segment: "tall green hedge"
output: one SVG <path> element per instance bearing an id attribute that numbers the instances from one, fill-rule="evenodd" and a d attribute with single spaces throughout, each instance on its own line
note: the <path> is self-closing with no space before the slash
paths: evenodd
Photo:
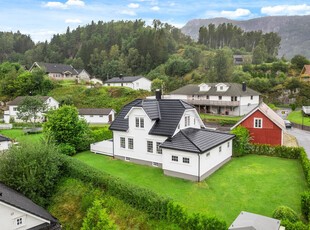
<path id="1" fill-rule="evenodd" d="M 299 159 L 300 157 L 301 152 L 301 148 L 295 147 L 277 146 L 273 146 L 266 144 L 253 144 L 251 148 L 251 153 L 253 154 L 271 156 L 284 158 L 293 159 Z"/>
<path id="2" fill-rule="evenodd" d="M 216 217 L 210 217 L 199 213 L 189 214 L 180 204 L 175 204 L 173 200 L 159 195 L 158 194 L 147 189 L 136 186 L 91 167 L 73 158 L 63 155 L 65 176 L 76 178 L 86 182 L 90 182 L 97 186 L 104 188 L 106 192 L 114 196 L 123 200 L 133 206 L 149 214 L 152 218 L 161 219 L 167 219 L 185 229 L 200 230 L 227 230 L 226 222 L 221 220 Z"/>

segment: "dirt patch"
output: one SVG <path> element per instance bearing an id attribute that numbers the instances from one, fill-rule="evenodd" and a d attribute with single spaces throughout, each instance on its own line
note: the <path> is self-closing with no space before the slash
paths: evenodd
<path id="1" fill-rule="evenodd" d="M 289 134 L 285 133 L 284 134 L 284 138 L 283 142 L 284 146 L 291 147 L 299 147 L 298 144 L 298 143 L 295 137 Z"/>

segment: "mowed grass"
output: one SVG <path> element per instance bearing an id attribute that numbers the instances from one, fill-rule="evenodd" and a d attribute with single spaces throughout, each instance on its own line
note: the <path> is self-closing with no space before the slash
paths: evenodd
<path id="1" fill-rule="evenodd" d="M 10 130 L 0 130 L 0 134 L 10 138 L 10 139 L 14 139 L 12 140 L 19 142 L 33 143 L 38 141 L 43 137 L 43 133 L 42 132 L 40 133 L 27 134 L 22 131 L 22 129 L 12 129 Z"/>
<path id="2" fill-rule="evenodd" d="M 304 191 L 307 187 L 299 160 L 293 160 L 271 157 L 252 155 L 234 159 L 204 181 L 199 183 L 171 177 L 164 175 L 161 169 L 136 164 L 115 159 L 101 155 L 97 155 L 88 151 L 77 154 L 75 158 L 80 160 L 91 166 L 132 183 L 149 189 L 162 195 L 170 197 L 182 204 L 192 212 L 197 211 L 206 213 L 210 215 L 216 215 L 231 224 L 241 211 L 247 211 L 271 217 L 273 210 L 279 206 L 284 205 L 291 207 L 301 216 L 300 197 L 300 193 Z"/>
<path id="3" fill-rule="evenodd" d="M 209 119 L 224 120 L 229 120 L 236 121 L 236 122 L 240 120 L 243 116 L 241 116 L 234 117 L 228 116 L 214 115 L 208 114 L 200 113 L 200 117 L 203 119 Z"/>
<path id="4" fill-rule="evenodd" d="M 302 116 L 302 112 L 301 110 L 299 111 L 293 111 L 288 115 L 287 120 L 288 120 L 295 123 L 300 124 L 304 123 L 302 124 L 309 126 L 310 126 L 310 117 L 305 116 L 305 117 Z"/>

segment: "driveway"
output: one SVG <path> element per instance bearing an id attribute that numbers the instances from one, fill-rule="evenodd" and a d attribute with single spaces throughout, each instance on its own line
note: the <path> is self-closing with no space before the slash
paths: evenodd
<path id="1" fill-rule="evenodd" d="M 309 159 L 310 159 L 310 132 L 303 130 L 302 130 L 295 128 L 290 128 L 292 129 L 287 129 L 287 133 L 296 137 L 298 143 L 300 147 L 304 147 L 304 149 L 305 149 Z"/>

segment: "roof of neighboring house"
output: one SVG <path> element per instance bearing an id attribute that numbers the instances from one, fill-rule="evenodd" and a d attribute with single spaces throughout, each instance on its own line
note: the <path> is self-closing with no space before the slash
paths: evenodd
<path id="1" fill-rule="evenodd" d="M 143 76 L 128 76 L 126 77 L 114 77 L 105 81 L 105 83 L 130 83 L 135 81 L 141 78 L 143 78 Z"/>
<path id="2" fill-rule="evenodd" d="M 53 222 L 51 223 L 56 223 L 58 222 L 56 218 L 52 216 L 49 212 L 40 206 L 36 204 L 28 198 L 20 193 L 9 187 L 0 182 L 0 194 L 3 193 L 0 197 L 0 202 L 3 202 L 14 207 L 22 210 L 32 214 L 41 218 Z"/>
<path id="3" fill-rule="evenodd" d="M 20 96 L 16 97 L 13 101 L 11 101 L 8 103 L 6 104 L 9 105 L 14 106 L 19 104 L 26 96 Z M 49 98 L 51 97 L 49 96 L 36 96 L 39 98 L 43 99 L 44 102 Z"/>
<path id="4" fill-rule="evenodd" d="M 0 135 L 0 142 L 9 141 L 11 140 L 7 137 Z"/>
<path id="5" fill-rule="evenodd" d="M 173 149 L 176 150 L 192 152 L 197 153 L 203 153 L 216 147 L 234 138 L 236 136 L 233 134 L 225 133 L 221 132 L 208 130 L 204 129 L 190 128 L 186 128 L 188 129 L 181 130 L 174 136 L 170 139 L 166 140 L 161 146 L 163 148 Z"/>
<path id="6" fill-rule="evenodd" d="M 74 69 L 76 70 L 78 74 L 79 74 L 85 69 Z"/>
<path id="7" fill-rule="evenodd" d="M 260 111 L 274 123 L 280 128 L 283 130 L 286 130 L 286 127 L 283 119 L 267 105 L 263 102 L 261 104 L 256 107 L 246 115 L 234 125 L 231 129 L 235 128 L 236 127 L 253 114 L 254 112 L 258 110 Z"/>
<path id="8" fill-rule="evenodd" d="M 49 63 L 38 62 L 36 63 L 40 66 L 38 67 L 44 67 L 47 73 L 64 73 L 68 71 L 72 73 L 73 74 L 79 74 L 75 68 L 70 65 L 65 64 Z"/>
<path id="9" fill-rule="evenodd" d="M 207 95 L 234 96 L 256 96 L 261 94 L 258 92 L 248 87 L 247 86 L 246 91 L 242 91 L 242 85 L 237 83 L 222 83 L 228 86 L 228 89 L 225 91 L 217 91 L 216 85 L 220 83 L 207 83 L 205 84 L 211 87 L 208 91 L 200 91 L 200 89 L 199 85 L 191 84 L 180 88 L 174 91 L 170 92 L 170 95 Z"/>
<path id="10" fill-rule="evenodd" d="M 302 109 L 305 114 L 310 115 L 310 106 L 302 106 Z"/>
<path id="11" fill-rule="evenodd" d="M 85 108 L 81 109 L 78 109 L 79 113 L 79 115 L 109 115 L 110 113 L 113 109 L 111 108 Z"/>
<path id="12" fill-rule="evenodd" d="M 143 108 L 151 120 L 156 120 L 153 126 L 149 132 L 152 135 L 171 136 L 173 135 L 182 117 L 185 110 L 194 108 L 193 106 L 181 100 L 165 99 L 158 100 L 152 99 L 136 99 L 123 107 L 109 128 L 110 130 L 127 131 L 128 129 L 128 120 L 129 119 L 125 118 L 129 111 L 134 107 L 139 107 Z"/>
<path id="13" fill-rule="evenodd" d="M 250 230 L 250 229 L 257 230 L 279 230 L 281 222 L 280 220 L 271 218 L 264 216 L 247 212 L 243 211 L 242 211 L 232 224 L 228 229 L 229 230 L 243 230 L 247 229 Z"/>

